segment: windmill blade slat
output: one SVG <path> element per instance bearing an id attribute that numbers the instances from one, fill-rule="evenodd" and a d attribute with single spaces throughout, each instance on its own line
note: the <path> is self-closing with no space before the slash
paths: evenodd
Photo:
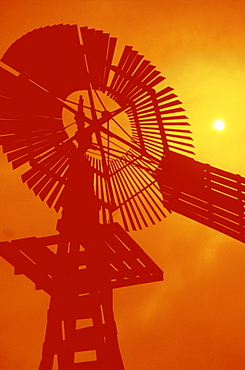
<path id="1" fill-rule="evenodd" d="M 185 110 L 181 107 L 170 109 L 163 108 L 159 106 L 159 110 L 161 113 L 162 114 L 175 113 L 180 112 L 184 112 Z M 155 110 L 154 105 L 152 108 L 139 110 L 139 116 L 141 116 L 147 113 L 153 113 L 154 115 Z"/>
<path id="2" fill-rule="evenodd" d="M 156 194 L 152 186 L 150 185 L 152 182 L 155 183 L 155 179 L 154 179 L 145 171 L 140 170 L 140 169 L 135 166 L 131 166 L 125 170 L 128 171 L 132 179 L 134 178 L 137 179 L 139 189 L 143 189 L 147 191 L 151 191 L 154 196 L 155 198 L 156 196 Z M 154 201 L 152 202 L 155 202 L 151 195 L 150 194 L 150 199 Z M 158 199 L 162 201 L 162 200 L 158 195 Z"/>
<path id="3" fill-rule="evenodd" d="M 37 137 L 31 137 L 31 136 L 27 139 L 23 140 L 19 138 L 14 138 L 11 134 L 11 139 L 9 136 L 9 140 L 5 143 L 2 143 L 3 147 L 3 152 L 5 153 L 9 153 L 10 159 L 8 160 L 12 161 L 15 157 L 17 158 L 19 152 L 20 156 L 22 152 L 27 151 L 32 152 L 33 155 L 37 153 L 38 149 L 44 148 L 48 146 L 48 147 L 52 148 L 53 147 L 58 143 L 57 140 L 59 140 L 59 134 L 56 135 L 52 133 L 52 135 L 47 135 L 49 136 L 44 139 L 42 138 L 38 139 Z M 61 141 L 63 137 L 64 138 L 65 137 L 61 136 Z"/>
<path id="4" fill-rule="evenodd" d="M 95 194 L 99 199 L 98 181 L 98 175 L 99 177 L 98 172 L 99 172 L 98 169 L 98 159 L 93 157 L 90 157 L 89 160 L 91 164 L 91 166 L 94 170 L 94 186 Z"/>
<path id="5" fill-rule="evenodd" d="M 39 195 L 41 192 L 45 187 L 52 179 L 53 178 L 49 175 L 45 174 L 45 176 L 38 182 L 33 186 L 33 191 L 35 195 Z M 43 200 L 44 200 L 45 196 L 44 198 L 39 197 Z"/>
<path id="6" fill-rule="evenodd" d="M 41 192 L 51 179 L 58 181 L 63 185 L 65 181 L 65 173 L 67 170 L 68 166 L 68 162 L 67 158 L 63 158 L 63 160 L 57 163 L 55 169 L 53 162 L 49 163 L 46 168 L 44 167 L 40 167 L 40 172 L 45 174 L 43 175 L 46 175 L 40 179 L 41 180 L 32 185 L 35 195 L 37 195 Z"/>
<path id="7" fill-rule="evenodd" d="M 19 149 L 23 148 L 31 144 L 35 145 L 39 143 L 40 142 L 51 142 L 55 145 L 61 142 L 67 138 L 67 136 L 60 132 L 55 133 L 54 131 L 45 131 L 44 133 L 36 132 L 30 132 L 30 136 L 28 138 L 24 137 L 25 129 L 24 131 L 24 127 L 22 133 L 17 135 L 12 132 L 9 132 L 6 136 L 6 140 L 3 136 L 1 137 L 0 135 L 0 139 L 2 143 L 3 147 L 4 153 L 6 153 Z"/>
<path id="8" fill-rule="evenodd" d="M 164 128 L 166 130 L 170 129 L 169 128 L 165 126 L 189 126 L 191 125 L 187 122 L 178 121 L 176 122 L 163 122 Z M 177 117 L 172 117 L 175 118 Z"/>
<path id="9" fill-rule="evenodd" d="M 135 211 L 134 207 L 131 200 L 131 195 L 132 193 L 130 187 L 130 183 L 127 182 L 125 176 L 125 172 L 123 171 L 119 171 L 121 172 L 117 172 L 116 176 L 117 176 L 121 185 L 121 189 L 122 189 L 124 194 L 126 195 L 125 199 L 127 199 L 127 207 L 126 204 L 123 204 L 127 213 L 128 218 L 130 222 L 130 224 L 133 230 L 136 230 L 135 221 L 135 219 L 137 223 L 137 215 Z M 118 168 L 118 166 L 120 166 L 118 162 L 114 162 L 115 169 L 117 170 Z"/>
<path id="10" fill-rule="evenodd" d="M 166 79 L 164 78 L 166 77 L 160 76 L 158 77 L 154 80 L 148 84 L 148 88 L 152 88 L 159 84 Z"/>
<path id="11" fill-rule="evenodd" d="M 165 110 L 160 110 L 161 114 L 161 115 L 166 114 L 172 114 L 176 113 L 183 112 L 186 110 L 180 107 L 178 108 L 171 109 Z"/>
<path id="12" fill-rule="evenodd" d="M 133 101 L 135 97 L 141 96 L 143 94 L 142 89 L 141 87 L 137 86 L 135 86 L 135 80 L 132 78 L 131 80 L 131 76 L 128 76 L 128 79 L 133 83 L 131 83 L 127 85 L 128 87 L 124 92 L 123 94 L 115 94 L 116 98 L 116 101 L 120 104 L 121 100 L 122 101 L 126 102 L 124 104 L 131 100 L 132 101 Z"/>
<path id="13" fill-rule="evenodd" d="M 65 155 L 68 159 L 73 152 L 74 154 L 75 148 L 75 147 L 74 143 L 69 140 L 64 142 L 60 145 L 55 146 L 49 153 L 44 153 L 38 156 L 37 161 L 38 159 L 38 165 L 47 163 L 50 161 L 59 162 L 57 161 L 61 160 Z"/>
<path id="14" fill-rule="evenodd" d="M 44 201 L 46 197 L 47 197 L 49 193 L 50 194 L 52 189 L 53 189 L 56 184 L 56 179 L 51 178 L 46 184 L 43 188 L 39 194 L 40 199 Z"/>
<path id="15" fill-rule="evenodd" d="M 177 132 L 189 134 L 193 133 L 189 130 L 181 129 L 174 129 L 166 128 L 165 131 L 166 131 L 166 135 L 169 135 L 168 132 Z"/>
<path id="16" fill-rule="evenodd" d="M 152 106 L 148 109 L 136 109 L 136 106 L 134 106 L 135 111 L 136 110 L 139 117 L 144 114 L 149 113 L 153 113 L 153 115 L 155 111 L 154 106 L 150 105 Z M 127 112 L 129 118 L 131 118 L 133 116 L 133 112 L 131 108 L 130 111 Z"/>
<path id="17" fill-rule="evenodd" d="M 152 71 L 156 70 L 155 69 L 155 66 L 151 65 L 148 65 L 137 77 L 140 81 L 141 82 L 147 85 L 148 85 L 146 81 L 148 77 L 150 77 L 152 73 Z M 137 73 L 135 73 L 134 78 L 136 74 Z"/>
<path id="18" fill-rule="evenodd" d="M 7 154 L 8 161 L 14 161 L 14 160 L 24 156 L 25 155 L 29 155 L 30 160 L 31 159 L 34 158 L 38 155 L 46 152 L 53 147 L 53 144 L 41 144 L 36 146 L 38 147 L 36 149 L 33 145 L 31 153 L 28 147 L 16 150 Z"/>
<path id="19" fill-rule="evenodd" d="M 28 143 L 28 141 L 29 140 L 25 139 L 14 140 L 13 135 L 9 135 L 6 137 L 10 140 L 2 141 L 2 137 L 0 135 L 0 141 L 2 142 L 3 152 L 4 153 L 12 152 L 13 150 L 22 149 L 26 147 Z"/>
<path id="20" fill-rule="evenodd" d="M 169 143 L 169 149 L 173 149 L 175 152 L 175 150 L 183 152 L 189 154 L 194 155 L 195 153 L 193 151 L 185 149 L 181 147 L 177 147 L 173 145 L 170 145 Z"/>
<path id="21" fill-rule="evenodd" d="M 109 41 L 109 45 L 107 55 L 106 64 L 104 74 L 103 82 L 101 85 L 101 91 L 104 92 L 107 90 L 108 81 L 109 77 L 114 54 L 116 46 L 117 39 L 113 37 L 110 37 Z"/>
<path id="22" fill-rule="evenodd" d="M 100 199 L 99 194 L 99 188 L 100 176 L 99 163 L 99 159 L 91 157 L 90 156 L 89 160 L 91 164 L 91 166 L 94 170 L 94 189 L 95 195 L 96 195 L 98 199 Z M 103 206 L 102 204 L 99 214 L 99 218 L 101 218 L 101 214 Z"/>
<path id="23" fill-rule="evenodd" d="M 149 111 L 154 110 L 154 106 L 151 100 L 150 102 L 146 102 L 145 104 L 138 105 L 140 104 L 135 104 L 135 107 L 140 115 L 141 112 L 147 112 L 149 108 Z M 146 99 L 146 101 L 150 100 L 151 99 Z"/>
<path id="24" fill-rule="evenodd" d="M 131 196 L 134 202 L 137 212 L 139 215 L 136 220 L 139 228 L 141 229 L 142 228 L 141 225 L 139 218 L 143 221 L 143 225 L 144 224 L 146 228 L 148 225 L 147 221 L 142 212 L 137 202 L 137 200 L 144 209 L 145 207 L 145 205 L 141 198 L 136 194 L 139 194 L 140 190 L 136 188 L 137 180 L 138 179 L 133 177 L 131 172 L 132 172 L 131 166 L 128 166 L 124 171 L 127 178 L 130 183 L 133 190 L 133 192 L 131 192 Z"/>
<path id="25" fill-rule="evenodd" d="M 138 79 L 141 80 L 141 77 L 140 77 L 142 74 L 148 67 L 150 65 L 150 61 L 146 60 L 143 60 L 139 66 L 138 67 L 133 74 L 134 79 Z"/>
<path id="26" fill-rule="evenodd" d="M 133 89 L 132 89 L 127 93 L 126 98 L 129 100 L 135 101 L 137 99 L 145 96 L 145 92 L 144 88 L 140 85 L 138 86 Z"/>
<path id="27" fill-rule="evenodd" d="M 193 141 L 193 138 L 189 136 L 180 135 L 168 134 L 168 133 L 166 134 L 167 138 L 172 138 L 170 137 L 177 138 L 187 140 Z"/>
<path id="28" fill-rule="evenodd" d="M 118 205 L 122 219 L 125 230 L 129 231 L 129 228 L 125 213 L 126 210 L 126 214 L 127 212 L 127 205 L 123 205 L 125 204 L 125 198 L 121 188 L 120 181 L 118 181 L 118 177 L 117 173 L 112 176 L 112 181 L 114 186 L 114 190 L 117 197 Z M 115 165 L 114 167 L 114 162 L 113 163 L 112 161 L 111 166 L 114 173 Z M 125 208 L 125 211 L 124 210 Z"/>
<path id="29" fill-rule="evenodd" d="M 149 176 L 149 174 L 145 173 L 145 185 L 141 180 L 141 185 L 144 190 L 145 188 L 148 193 L 149 198 L 153 203 L 155 205 L 154 212 L 156 209 L 158 210 L 157 215 L 161 214 L 160 218 L 158 215 L 157 218 L 161 220 L 161 216 L 164 217 L 165 218 L 166 216 L 161 206 L 162 202 L 162 198 L 160 195 L 160 188 L 154 189 L 154 186 L 149 186 L 150 183 L 156 184 L 156 181 Z M 137 176 L 137 172 L 139 175 L 139 168 L 138 170 L 136 166 L 135 168 L 132 168 L 132 172 L 133 176 Z M 151 194 L 149 194 L 149 191 L 151 191 Z"/>
<path id="30" fill-rule="evenodd" d="M 181 105 L 182 103 L 181 101 L 177 100 L 173 100 L 173 101 L 163 104 L 159 104 L 159 100 L 158 102 L 160 110 L 166 109 L 167 108 L 172 107 L 176 105 Z"/>
<path id="31" fill-rule="evenodd" d="M 163 94 L 164 95 L 160 98 L 158 94 L 156 94 L 157 98 L 157 101 L 159 105 L 164 102 L 178 98 L 177 97 L 177 95 L 173 93 L 167 95 Z M 172 91 L 171 89 L 170 91 Z"/>
<path id="32" fill-rule="evenodd" d="M 154 206 L 149 202 L 147 205 L 147 195 L 149 198 L 149 193 L 146 185 L 144 188 L 138 187 L 138 189 L 137 191 L 134 187 L 134 193 L 133 198 L 136 202 L 136 198 L 138 200 L 141 206 L 148 217 L 148 218 L 150 221 L 150 223 L 154 225 L 156 223 L 155 222 L 151 214 L 151 212 L 154 213 L 155 213 Z M 135 180 L 139 181 L 140 176 L 137 177 L 133 177 L 132 174 L 132 169 L 130 168 L 125 169 L 131 178 L 133 182 L 134 181 L 133 179 L 135 178 Z M 145 217 L 144 217 L 142 212 L 141 213 L 140 211 L 141 217 L 143 220 L 144 224 L 148 224 Z M 142 178 L 142 173 L 141 176 Z M 130 173 L 131 171 L 131 175 Z M 146 192 L 146 196 L 145 194 Z"/>
<path id="33" fill-rule="evenodd" d="M 137 98 L 134 99 L 134 103 L 136 108 L 139 109 L 143 106 L 149 103 L 152 105 L 153 104 L 152 101 L 151 97 L 148 92 L 144 92 L 142 95 Z"/>
<path id="34" fill-rule="evenodd" d="M 155 161 L 160 161 L 162 157 L 162 151 L 152 149 L 152 148 L 153 147 L 149 146 L 148 145 L 146 155 L 149 157 L 151 157 L 155 159 Z"/>
<path id="35" fill-rule="evenodd" d="M 143 58 L 143 56 L 137 53 L 137 54 L 133 62 L 128 70 L 128 73 L 131 77 L 133 73 L 139 65 Z M 125 85 L 124 86 L 120 91 L 120 95 L 121 94 L 126 96 L 131 89 L 134 88 L 134 84 L 131 81 L 127 80 Z"/>
<path id="36" fill-rule="evenodd" d="M 144 84 L 145 84 L 149 86 L 150 86 L 150 85 L 154 80 L 155 82 L 155 78 L 160 75 L 160 72 L 156 70 L 154 70 L 143 80 Z"/>
<path id="37" fill-rule="evenodd" d="M 142 111 L 142 112 L 137 114 L 137 115 L 139 119 L 140 120 L 141 120 L 148 117 L 155 117 L 155 112 L 154 108 L 152 108 L 147 111 Z M 131 118 L 130 115 L 129 117 Z"/>
<path id="38" fill-rule="evenodd" d="M 145 131 L 142 130 L 143 134 L 144 132 L 144 137 L 146 142 L 150 142 L 154 143 L 159 146 L 162 147 L 163 147 L 163 145 L 161 139 L 160 133 L 156 132 L 155 131 L 153 136 L 153 134 L 146 134 Z"/>
<path id="39" fill-rule="evenodd" d="M 104 178 L 102 176 L 98 176 L 97 180 L 98 182 L 99 195 L 99 196 L 102 201 L 102 205 L 104 202 L 105 204 L 107 200 L 106 197 L 104 185 Z M 102 221 L 105 225 L 107 223 L 106 212 L 105 208 L 103 206 L 102 209 Z M 97 162 L 99 171 L 101 171 L 101 167 L 102 165 L 100 161 Z"/>
<path id="40" fill-rule="evenodd" d="M 151 124 L 155 126 L 156 126 L 158 122 L 156 118 L 152 118 L 144 119 L 140 118 L 142 119 L 139 119 L 139 121 L 142 126 L 147 125 L 151 125 Z M 129 119 L 129 120 L 132 124 L 134 121 Z"/>
<path id="41" fill-rule="evenodd" d="M 146 148 L 146 153 L 150 155 L 153 155 L 159 157 L 159 160 L 162 156 L 162 154 L 163 150 L 162 147 L 158 147 L 154 145 L 151 143 L 146 143 L 145 150 Z"/>
<path id="42" fill-rule="evenodd" d="M 163 147 L 162 145 L 157 145 L 155 141 L 154 142 L 149 140 L 145 140 L 145 147 L 148 151 L 149 150 L 153 151 L 157 153 L 158 152 L 162 157 Z"/>
<path id="43" fill-rule="evenodd" d="M 147 133 L 153 133 L 151 134 L 156 135 L 160 134 L 160 130 L 158 125 L 154 125 L 150 123 L 149 125 L 145 124 L 141 127 L 143 128 L 141 128 L 142 132 Z"/>
<path id="44" fill-rule="evenodd" d="M 33 165 L 32 169 L 42 170 L 45 172 L 49 171 L 51 169 L 58 163 L 63 163 L 69 159 L 62 154 L 64 153 L 58 153 L 54 149 L 48 153 L 43 154 L 40 156 L 36 158 L 36 160 L 35 165 Z"/>
<path id="45" fill-rule="evenodd" d="M 27 115 L 23 118 L 21 113 L 18 111 L 18 118 L 14 119 L 0 119 L 1 126 L 0 129 L 0 135 L 9 134 L 14 134 L 15 141 L 26 139 L 26 131 L 31 132 L 31 136 L 35 137 L 40 135 L 40 136 L 57 133 L 57 135 L 62 135 L 67 137 L 63 129 L 62 121 L 60 118 L 46 117 L 37 116 L 33 114 Z M 31 129 L 29 128 L 31 123 Z M 1 116 L 1 109 L 0 114 Z"/>
<path id="46" fill-rule="evenodd" d="M 141 148 L 143 154 L 145 151 L 145 146 L 143 137 L 140 124 L 138 117 L 137 112 L 134 106 L 132 104 L 132 109 L 134 116 L 134 122 L 132 126 L 135 127 L 137 134 L 137 138 L 139 147 Z"/>
<path id="47" fill-rule="evenodd" d="M 84 52 L 86 56 L 86 60 L 88 68 L 90 83 L 91 81 L 93 89 L 101 89 L 102 84 L 106 66 L 107 51 L 108 47 L 109 39 L 109 34 L 106 34 L 101 31 L 96 31 L 93 29 L 89 29 L 86 27 L 82 27 L 80 30 L 82 37 L 83 44 L 84 48 Z"/>
<path id="48" fill-rule="evenodd" d="M 164 120 L 164 121 L 177 119 L 180 120 L 185 119 L 183 120 L 188 119 L 188 117 L 184 115 L 176 116 L 171 116 L 165 117 L 165 116 L 161 114 L 162 116 L 162 120 Z M 169 123 L 164 122 L 164 125 L 169 124 Z"/>
<path id="49" fill-rule="evenodd" d="M 142 62 L 143 56 L 138 54 L 138 51 L 137 54 L 134 60 L 133 61 L 133 62 L 128 70 L 128 73 L 131 75 L 135 72 L 137 68 L 140 64 L 141 60 Z"/>
<path id="50" fill-rule="evenodd" d="M 116 95 L 117 96 L 117 100 L 120 101 L 122 98 L 126 100 L 125 101 L 129 99 L 127 99 L 129 95 L 130 94 L 131 94 L 137 90 L 138 92 L 138 89 L 135 89 L 135 86 L 133 82 L 128 80 L 129 79 L 125 79 L 125 83 L 121 86 L 120 92 L 119 90 Z"/>
<path id="51" fill-rule="evenodd" d="M 62 160 L 57 163 L 50 163 L 44 167 L 39 166 L 41 167 L 40 168 L 36 173 L 36 174 L 32 176 L 29 180 L 27 180 L 28 187 L 31 188 L 35 187 L 34 191 L 36 195 L 39 188 L 34 185 L 36 185 L 44 176 L 44 184 L 46 184 L 48 180 L 48 178 L 56 178 L 62 185 L 64 181 L 63 179 L 62 181 L 62 177 L 61 175 L 67 167 L 68 166 L 66 157 Z M 38 192 L 42 191 L 41 190 L 40 188 Z M 47 176 L 45 175 L 48 174 Z"/>
<path id="52" fill-rule="evenodd" d="M 25 182 L 26 182 L 38 172 L 39 172 L 39 169 L 31 167 L 30 169 L 21 175 L 22 181 Z"/>
<path id="53" fill-rule="evenodd" d="M 152 130 L 146 130 L 143 128 L 141 129 L 143 136 L 144 134 L 144 139 L 145 137 L 150 139 L 155 142 L 155 141 L 157 142 L 161 142 L 161 135 L 159 130 L 158 127 L 153 128 Z M 135 132 L 132 130 L 134 135 Z"/>
<path id="54" fill-rule="evenodd" d="M 45 174 L 45 175 L 38 183 L 34 185 L 33 190 L 33 191 L 35 195 L 39 195 L 40 193 L 45 187 L 48 183 L 48 182 L 52 180 L 52 179 L 49 175 Z M 44 198 L 39 197 L 43 200 Z"/>
<path id="55" fill-rule="evenodd" d="M 116 174 L 113 168 L 114 168 L 114 163 L 112 163 L 116 160 L 112 160 L 114 161 L 111 161 L 109 167 L 110 167 L 111 179 L 112 187 L 114 192 L 114 196 L 115 204 L 116 209 L 120 208 L 120 212 L 123 222 L 124 225 L 127 225 L 126 218 L 124 214 L 124 212 L 121 206 L 122 202 L 121 196 L 117 186 L 116 177 L 115 179 Z"/>
<path id="56" fill-rule="evenodd" d="M 120 167 L 119 163 L 115 160 L 114 165 L 115 171 L 117 171 L 115 175 L 115 176 L 117 180 L 119 184 L 120 182 L 120 188 L 119 192 L 121 193 L 122 208 L 125 209 L 127 218 L 129 223 L 132 230 L 136 230 L 135 220 L 134 215 L 135 211 L 131 200 L 130 197 L 131 192 L 130 191 L 129 185 L 125 180 L 125 175 L 124 170 L 120 171 L 119 172 Z"/>
<path id="57" fill-rule="evenodd" d="M 52 207 L 55 201 L 57 201 L 58 196 L 63 186 L 64 185 L 60 182 L 56 184 L 56 186 L 52 192 L 52 193 L 48 199 L 47 198 L 47 202 L 46 202 L 50 209 Z"/>
<path id="58" fill-rule="evenodd" d="M 128 80 L 129 79 L 125 78 L 125 74 L 129 73 L 128 71 L 130 68 L 138 53 L 134 50 L 131 50 L 130 54 L 129 54 L 125 63 L 123 66 L 119 76 L 113 88 L 114 93 L 118 94 L 117 95 L 121 94 L 122 89 L 123 89 L 128 82 Z"/>
<path id="59" fill-rule="evenodd" d="M 12 162 L 12 165 L 13 169 L 19 168 L 20 167 L 30 161 L 30 156 L 28 155 L 30 154 L 26 155 Z"/>
<path id="60" fill-rule="evenodd" d="M 109 87 L 108 88 L 109 92 L 108 93 L 109 96 L 112 96 L 111 90 L 112 92 L 114 89 L 114 87 L 118 79 L 119 77 L 120 79 L 120 72 L 123 68 L 124 64 L 132 50 L 132 47 L 130 46 L 125 46 L 125 47 L 122 54 L 117 67 L 115 70 L 115 72 Z M 113 69 L 114 71 L 114 68 Z"/>
<path id="61" fill-rule="evenodd" d="M 159 144 L 160 144 L 162 148 L 163 146 L 161 139 L 161 136 L 159 130 L 160 129 L 158 129 L 151 131 L 152 130 L 146 131 L 142 129 L 142 134 L 146 141 L 150 141 L 154 143 Z M 133 135 L 137 134 L 135 133 L 137 132 L 133 131 Z"/>
<path id="62" fill-rule="evenodd" d="M 10 140 L 11 142 L 16 135 L 17 138 L 16 132 L 19 128 L 22 123 L 22 119 L 1 119 L 0 117 L 0 140 L 2 144 L 0 145 L 7 144 Z M 21 140 L 26 139 L 22 137 L 18 140 Z"/>
<path id="63" fill-rule="evenodd" d="M 45 131 L 44 133 L 33 133 L 32 131 L 32 135 L 30 139 L 20 139 L 22 138 L 17 139 L 17 137 L 11 137 L 11 138 L 8 143 L 3 143 L 3 149 L 4 153 L 5 153 L 19 149 L 26 147 L 28 147 L 28 143 L 30 146 L 30 141 L 33 145 L 35 144 L 45 142 L 51 142 L 55 145 L 56 143 L 61 142 L 65 139 L 66 139 L 66 135 L 62 135 L 64 134 L 59 132 L 55 133 L 49 130 L 49 132 Z"/>
<path id="64" fill-rule="evenodd" d="M 45 176 L 45 172 L 40 171 L 36 171 L 36 173 L 28 180 L 27 181 L 28 188 L 30 189 L 37 183 Z"/>
<path id="65" fill-rule="evenodd" d="M 179 145 L 184 145 L 189 147 L 193 147 L 194 149 L 194 145 L 191 143 L 178 141 L 170 139 L 168 139 L 168 142 L 171 143 Z"/>
<path id="66" fill-rule="evenodd" d="M 96 33 L 96 49 L 98 54 L 96 56 L 96 65 L 98 77 L 98 89 L 102 90 L 101 89 L 103 85 L 104 88 L 103 82 L 105 71 L 107 64 L 107 52 L 110 39 L 109 38 L 109 34 L 106 34 L 101 31 L 102 32 L 98 31 Z M 99 71 L 98 65 L 100 65 L 100 69 Z"/>

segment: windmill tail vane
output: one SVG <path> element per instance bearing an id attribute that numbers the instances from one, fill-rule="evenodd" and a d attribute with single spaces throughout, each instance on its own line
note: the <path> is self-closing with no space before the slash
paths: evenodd
<path id="1" fill-rule="evenodd" d="M 229 236 L 242 242 L 245 242 L 245 216 L 244 212 L 245 196 L 245 178 L 237 174 L 234 174 L 200 162 L 188 157 L 180 155 L 176 153 L 172 153 L 167 157 L 163 158 L 155 175 L 161 189 L 165 206 L 173 211 L 219 231 Z"/>
<path id="2" fill-rule="evenodd" d="M 117 331 L 113 310 L 113 289 L 163 280 L 163 272 L 133 239 L 127 231 L 138 230 L 161 221 L 169 211 L 178 213 L 244 242 L 244 208 L 245 178 L 196 161 L 192 158 L 194 146 L 188 121 L 181 103 L 171 87 L 161 86 L 165 79 L 156 68 L 133 48 L 126 46 L 115 64 L 117 39 L 104 32 L 88 28 L 61 24 L 37 29 L 28 33 L 13 43 L 2 57 L 0 67 L 0 142 L 13 168 L 24 168 L 21 178 L 34 193 L 50 207 L 62 212 L 54 234 L 49 236 L 24 238 L 0 243 L 0 255 L 14 267 L 15 274 L 23 274 L 35 284 L 35 288 L 44 290 L 50 297 L 50 304 L 47 315 L 47 324 L 39 370 L 55 370 L 90 369 L 123 370 L 124 366 L 118 343 Z"/>

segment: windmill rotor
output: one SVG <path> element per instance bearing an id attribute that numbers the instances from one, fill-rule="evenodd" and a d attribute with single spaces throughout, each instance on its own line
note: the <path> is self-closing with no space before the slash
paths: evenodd
<path id="1" fill-rule="evenodd" d="M 1 73 L 2 86 L 1 99 L 5 110 L 2 116 L 8 123 L 9 128 L 0 133 L 0 139 L 3 149 L 14 168 L 28 164 L 29 168 L 22 174 L 22 180 L 50 207 L 54 207 L 57 211 L 61 208 L 60 197 L 65 186 L 70 157 L 77 148 L 76 135 L 77 127 L 75 118 L 77 114 L 79 95 L 84 99 L 83 112 L 85 124 L 93 130 L 91 147 L 87 150 L 87 157 L 94 172 L 94 187 L 96 195 L 100 201 L 100 219 L 102 223 L 111 222 L 113 213 L 118 212 L 123 226 L 126 230 L 137 229 L 153 224 L 165 217 L 160 189 L 152 175 L 163 157 L 171 150 L 189 154 L 193 153 L 190 131 L 182 128 L 189 125 L 180 101 L 169 86 L 157 91 L 158 86 L 164 79 L 156 68 L 129 46 L 125 47 L 117 65 L 112 62 L 116 51 L 116 39 L 105 33 L 84 27 L 58 25 L 38 29 L 28 33 L 11 45 L 2 58 Z M 71 116 L 66 123 L 67 111 Z"/>

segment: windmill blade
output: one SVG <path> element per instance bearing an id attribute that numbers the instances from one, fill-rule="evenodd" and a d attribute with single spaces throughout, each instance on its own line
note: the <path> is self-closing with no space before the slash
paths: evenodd
<path id="1" fill-rule="evenodd" d="M 245 196 L 245 178 L 241 176 L 222 170 L 175 153 L 171 153 L 171 155 L 163 159 L 156 174 L 156 178 L 160 186 L 163 197 L 163 203 L 166 208 L 178 213 L 230 236 L 240 241 L 245 242 L 245 216 L 244 212 Z"/>

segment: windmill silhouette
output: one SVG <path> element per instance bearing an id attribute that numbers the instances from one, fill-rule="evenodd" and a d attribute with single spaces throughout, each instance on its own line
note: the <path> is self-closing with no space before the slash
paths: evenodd
<path id="1" fill-rule="evenodd" d="M 0 143 L 14 169 L 23 166 L 22 179 L 35 194 L 62 215 L 57 224 L 57 234 L 40 238 L 33 237 L 0 243 L 0 255 L 15 267 L 15 274 L 24 274 L 35 283 L 36 289 L 42 289 L 50 295 L 46 334 L 39 369 L 52 370 L 56 358 L 59 369 L 124 369 L 118 343 L 116 326 L 113 313 L 113 289 L 130 285 L 162 280 L 163 272 L 129 235 L 128 231 L 141 229 L 162 220 L 168 212 L 176 212 L 244 242 L 244 178 L 199 162 L 192 158 L 194 154 L 191 134 L 184 110 L 171 87 L 158 88 L 164 79 L 152 64 L 130 46 L 126 46 L 116 63 L 116 39 L 104 32 L 73 25 L 57 25 L 37 29 L 25 35 L 12 44 L 1 59 L 0 77 L 1 81 L 0 102 Z"/>

